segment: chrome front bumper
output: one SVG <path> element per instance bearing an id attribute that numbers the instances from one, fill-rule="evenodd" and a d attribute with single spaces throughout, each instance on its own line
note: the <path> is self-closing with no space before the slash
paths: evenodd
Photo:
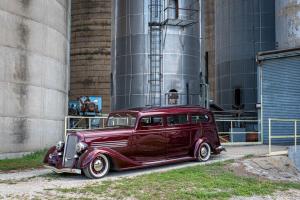
<path id="1" fill-rule="evenodd" d="M 46 165 L 44 165 L 44 167 L 53 171 L 56 173 L 70 173 L 77 174 L 81 174 L 81 170 L 79 169 L 66 168 L 58 169 L 52 166 Z"/>

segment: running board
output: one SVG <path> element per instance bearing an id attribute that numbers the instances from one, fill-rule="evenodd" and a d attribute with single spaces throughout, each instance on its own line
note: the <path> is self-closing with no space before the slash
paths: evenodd
<path id="1" fill-rule="evenodd" d="M 194 160 L 196 158 L 192 157 L 181 157 L 183 158 L 170 159 L 158 161 L 148 162 L 142 163 L 145 165 L 155 165 L 168 163 L 171 162 L 169 163 L 173 162 L 177 162 L 190 160 Z"/>

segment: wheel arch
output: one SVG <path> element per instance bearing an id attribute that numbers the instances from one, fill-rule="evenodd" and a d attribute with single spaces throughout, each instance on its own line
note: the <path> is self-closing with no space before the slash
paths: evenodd
<path id="1" fill-rule="evenodd" d="M 199 138 L 195 144 L 193 155 L 195 159 L 197 156 L 197 152 L 199 148 L 202 143 L 206 142 L 211 148 L 212 150 L 212 146 L 206 137 L 202 137 L 204 138 Z"/>
<path id="2" fill-rule="evenodd" d="M 98 154 L 104 154 L 108 159 L 112 167 L 113 166 L 114 166 L 113 162 L 113 158 L 112 154 L 109 150 L 105 149 L 89 149 L 91 150 L 86 150 L 88 151 L 84 153 L 80 159 L 78 165 L 78 167 L 82 169 L 87 167 L 90 162 L 94 159 L 95 159 Z"/>

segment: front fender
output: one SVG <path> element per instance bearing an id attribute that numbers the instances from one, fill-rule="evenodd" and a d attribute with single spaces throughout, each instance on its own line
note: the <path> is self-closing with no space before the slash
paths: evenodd
<path id="1" fill-rule="evenodd" d="M 54 146 L 50 147 L 50 148 L 47 152 L 45 156 L 44 155 L 43 163 L 47 164 L 48 163 L 49 155 L 50 154 L 54 153 L 56 150 L 56 146 Z"/>
<path id="2" fill-rule="evenodd" d="M 196 159 L 197 155 L 197 151 L 199 147 L 203 142 L 207 142 L 208 141 L 206 137 L 202 137 L 204 138 L 199 138 L 195 144 L 194 152 L 194 156 Z"/>
<path id="3" fill-rule="evenodd" d="M 139 165 L 139 164 L 131 160 L 119 153 L 109 148 L 94 149 L 90 148 L 92 149 L 88 149 L 80 158 L 78 164 L 78 168 L 80 168 L 82 169 L 87 167 L 90 162 L 94 159 L 95 159 L 98 154 L 103 154 L 108 155 L 113 163 L 114 167 L 119 168 L 130 167 L 134 167 Z"/>

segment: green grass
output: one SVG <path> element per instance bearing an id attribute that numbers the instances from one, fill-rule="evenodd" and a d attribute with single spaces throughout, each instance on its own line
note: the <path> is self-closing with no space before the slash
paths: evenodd
<path id="1" fill-rule="evenodd" d="M 69 193 L 86 194 L 86 196 L 91 196 L 115 199 L 120 199 L 129 198 L 145 200 L 150 199 L 228 199 L 234 196 L 242 196 L 265 195 L 271 194 L 277 190 L 300 189 L 300 184 L 278 182 L 274 182 L 247 177 L 241 177 L 236 175 L 225 167 L 227 163 L 220 163 L 209 165 L 192 167 L 170 171 L 162 173 L 155 173 L 147 175 L 143 175 L 133 178 L 126 178 L 115 181 L 105 181 L 95 184 L 86 186 L 82 188 L 64 189 L 59 189 L 57 190 L 67 195 Z"/>
<path id="2" fill-rule="evenodd" d="M 42 162 L 45 155 L 46 154 L 46 150 L 41 150 L 25 156 L 21 158 L 10 159 L 0 160 L 0 171 L 20 170 L 24 169 L 35 168 L 41 167 L 43 164 Z"/>

